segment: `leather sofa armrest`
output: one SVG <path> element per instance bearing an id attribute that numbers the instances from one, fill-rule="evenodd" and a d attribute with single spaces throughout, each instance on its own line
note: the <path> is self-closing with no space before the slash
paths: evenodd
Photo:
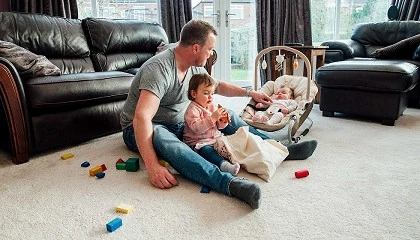
<path id="1" fill-rule="evenodd" d="M 321 46 L 326 46 L 330 47 L 326 50 L 329 51 L 341 51 L 343 55 L 343 59 L 341 60 L 344 60 L 356 57 L 365 57 L 365 50 L 363 46 L 358 42 L 350 39 L 345 39 L 347 40 L 342 40 L 326 41 L 322 43 L 321 42 Z"/>
<path id="2" fill-rule="evenodd" d="M 12 159 L 13 163 L 17 164 L 26 163 L 29 159 L 30 146 L 29 139 L 29 130 L 27 109 L 23 87 L 23 85 L 19 75 L 16 69 L 11 62 L 4 58 L 0 58 L 0 92 L 1 102 L 4 108 L 0 110 L 5 110 L 6 121 L 8 124 L 12 149 Z"/>

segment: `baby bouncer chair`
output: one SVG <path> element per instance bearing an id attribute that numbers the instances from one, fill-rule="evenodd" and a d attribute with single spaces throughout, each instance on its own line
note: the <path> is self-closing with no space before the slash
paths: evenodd
<path id="1" fill-rule="evenodd" d="M 315 83 L 312 79 L 312 67 L 310 62 L 306 56 L 301 52 L 290 47 L 284 46 L 274 46 L 262 50 L 258 54 L 255 61 L 254 90 L 262 92 L 266 93 L 268 96 L 272 96 L 280 87 L 288 87 L 293 91 L 294 99 L 298 104 L 297 108 L 284 116 L 280 122 L 271 124 L 252 120 L 257 110 L 262 110 L 255 107 L 257 102 L 251 99 L 240 115 L 243 120 L 253 127 L 269 132 L 274 132 L 288 126 L 288 143 L 297 142 L 309 132 L 313 122 L 308 116 L 313 107 L 314 102 L 318 89 Z M 286 55 L 286 63 L 290 66 L 292 61 L 295 71 L 298 67 L 298 59 L 302 59 L 304 63 L 304 69 L 306 69 L 307 77 L 291 75 L 286 75 L 283 66 Z M 268 81 L 258 90 L 258 85 L 261 72 L 272 70 L 271 67 L 275 68 L 274 74 L 275 76 L 271 78 L 275 81 Z M 310 125 L 304 131 L 299 134 L 296 132 L 307 119 Z M 273 53 L 278 54 L 272 61 L 274 64 L 267 65 L 266 56 L 273 56 Z M 277 75 L 281 76 L 275 79 Z"/>

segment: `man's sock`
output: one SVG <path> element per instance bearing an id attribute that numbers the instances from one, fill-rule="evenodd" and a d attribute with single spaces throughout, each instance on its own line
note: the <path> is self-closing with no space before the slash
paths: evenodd
<path id="1" fill-rule="evenodd" d="M 260 187 L 256 184 L 246 179 L 242 178 L 234 178 L 230 183 L 229 187 L 229 191 L 232 196 L 237 198 L 247 203 L 254 209 L 258 209 L 261 203 L 261 192 Z"/>
<path id="2" fill-rule="evenodd" d="M 237 175 L 240 169 L 240 165 L 237 163 L 231 164 L 231 163 L 227 161 L 223 161 L 220 166 L 220 170 L 224 172 L 228 172 L 235 176 Z"/>
<path id="3" fill-rule="evenodd" d="M 308 158 L 312 155 L 315 150 L 317 146 L 317 141 L 315 140 L 310 140 L 312 141 L 308 141 L 287 145 L 285 146 L 288 148 L 289 154 L 286 158 L 285 160 L 303 160 Z"/>

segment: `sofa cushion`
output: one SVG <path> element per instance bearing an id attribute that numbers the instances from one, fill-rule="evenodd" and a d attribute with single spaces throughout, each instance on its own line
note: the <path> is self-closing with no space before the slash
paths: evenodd
<path id="1" fill-rule="evenodd" d="M 121 100 L 126 98 L 134 76 L 129 73 L 114 71 L 108 72 L 82 73 L 57 76 L 50 76 L 31 78 L 24 82 L 27 95 L 27 100 L 28 104 L 32 110 L 43 110 L 56 108 L 62 110 L 65 108 L 71 108 L 83 106 L 90 106 L 96 104 Z"/>
<path id="2" fill-rule="evenodd" d="M 356 58 L 357 59 L 337 62 L 327 64 L 317 69 L 316 74 L 316 80 L 322 87 L 337 88 L 350 88 L 368 91 L 383 92 L 405 92 L 414 88 L 417 84 L 420 73 L 419 66 L 402 60 L 384 60 Z"/>
<path id="3" fill-rule="evenodd" d="M 405 59 L 411 59 L 413 53 L 415 49 L 419 44 L 420 46 L 420 34 L 413 36 L 400 41 L 391 45 L 375 50 L 372 54 L 373 57 L 378 58 L 384 58 Z"/>
<path id="4" fill-rule="evenodd" d="M 22 77 L 29 76 L 33 76 L 60 75 L 61 73 L 60 69 L 49 61 L 45 56 L 37 55 L 26 49 L 9 42 L 0 40 L 0 56 L 10 61 L 15 67 L 19 73 Z"/>
<path id="5" fill-rule="evenodd" d="M 82 21 L 78 19 L 70 19 L 40 14 L 5 12 L 0 12 L 0 40 L 11 42 L 24 48 L 36 54 L 45 56 L 55 65 L 60 69 L 62 74 L 85 72 L 92 72 L 93 66 L 90 56 L 90 50 L 82 26 Z M 78 66 L 78 59 L 83 63 L 83 67 Z"/>
<path id="6" fill-rule="evenodd" d="M 103 71 L 126 70 L 139 67 L 149 58 L 155 54 L 157 48 L 161 42 L 168 42 L 167 36 L 164 30 L 159 24 L 144 22 L 139 20 L 121 19 L 107 19 L 87 18 L 81 21 L 93 53 L 91 57 L 96 71 Z"/>

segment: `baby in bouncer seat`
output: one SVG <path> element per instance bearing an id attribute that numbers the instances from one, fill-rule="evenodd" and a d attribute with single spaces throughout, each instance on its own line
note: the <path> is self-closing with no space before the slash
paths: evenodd
<path id="1" fill-rule="evenodd" d="M 256 112 L 252 119 L 255 122 L 263 123 L 271 125 L 275 124 L 280 123 L 283 117 L 289 113 L 297 109 L 298 105 L 297 101 L 294 100 L 294 96 L 293 92 L 290 88 L 286 87 L 281 87 L 271 96 L 272 102 L 269 106 L 267 106 L 261 103 L 257 103 L 255 107 L 257 111 Z"/>

